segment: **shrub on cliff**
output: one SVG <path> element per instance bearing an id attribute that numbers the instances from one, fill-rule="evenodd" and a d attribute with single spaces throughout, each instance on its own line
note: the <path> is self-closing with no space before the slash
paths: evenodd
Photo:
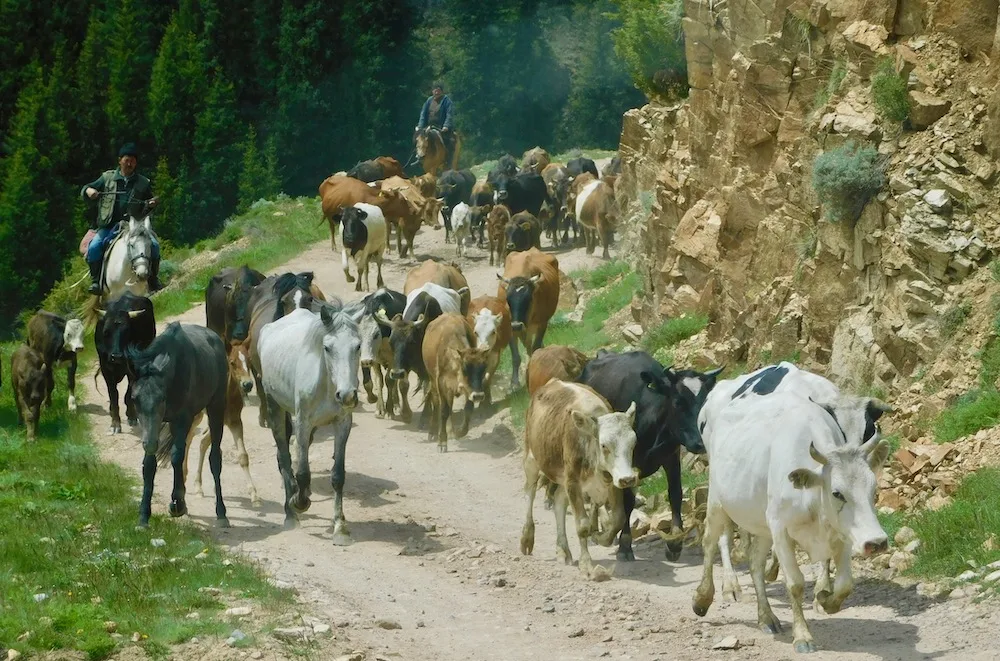
<path id="1" fill-rule="evenodd" d="M 611 31 L 615 52 L 624 61 L 635 86 L 648 96 L 675 99 L 684 95 L 687 90 L 687 72 L 684 39 L 682 26 L 683 4 L 682 0 L 614 0 L 622 26 Z"/>
<path id="2" fill-rule="evenodd" d="M 826 215 L 829 220 L 836 221 L 846 220 L 855 223 L 866 205 L 882 188 L 886 182 L 884 166 L 876 150 L 872 147 L 859 147 L 850 141 L 841 146 L 819 155 L 814 162 L 812 177 L 812 185 L 826 211 Z"/>
<path id="3" fill-rule="evenodd" d="M 909 103 L 906 80 L 898 74 L 892 59 L 884 58 L 878 62 L 876 70 L 871 79 L 871 89 L 872 99 L 879 114 L 886 119 L 897 122 L 902 122 L 909 116 Z"/>

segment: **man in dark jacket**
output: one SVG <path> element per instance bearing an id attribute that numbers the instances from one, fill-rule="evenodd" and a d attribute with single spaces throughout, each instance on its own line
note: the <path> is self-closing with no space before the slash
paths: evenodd
<path id="1" fill-rule="evenodd" d="M 434 82 L 432 90 L 432 94 L 425 102 L 422 108 L 416 129 L 420 130 L 429 127 L 441 130 L 441 135 L 448 153 L 448 157 L 446 162 L 450 162 L 451 156 L 454 150 L 455 138 L 453 128 L 453 121 L 454 117 L 452 100 L 444 92 L 443 82 Z"/>
<path id="2" fill-rule="evenodd" d="M 136 172 L 137 162 L 137 149 L 135 143 L 126 143 L 119 151 L 119 167 L 105 172 L 96 180 L 81 188 L 81 196 L 84 200 L 101 198 L 97 205 L 96 222 L 96 234 L 88 246 L 86 257 L 92 280 L 89 292 L 97 296 L 101 293 L 100 275 L 105 249 L 120 230 L 119 223 L 128 220 L 130 215 L 139 216 L 145 207 L 152 210 L 158 200 L 153 196 L 149 179 Z M 150 291 L 159 291 L 158 271 L 160 259 L 159 243 L 154 236 L 150 258 L 150 272 L 148 283 Z"/>

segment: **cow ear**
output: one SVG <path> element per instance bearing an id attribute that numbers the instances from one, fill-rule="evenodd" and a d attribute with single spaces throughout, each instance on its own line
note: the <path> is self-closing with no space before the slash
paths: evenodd
<path id="1" fill-rule="evenodd" d="M 528 231 L 531 229 L 531 225 L 529 222 L 525 221 L 520 224 L 520 228 L 524 231 Z"/>
<path id="2" fill-rule="evenodd" d="M 885 413 L 891 413 L 894 409 L 889 405 L 876 398 L 872 398 L 867 401 L 866 412 L 867 414 L 873 422 L 877 422 L 880 417 Z"/>
<path id="3" fill-rule="evenodd" d="M 530 282 L 535 285 L 540 279 L 540 275 L 535 275 L 530 278 Z"/>
<path id="4" fill-rule="evenodd" d="M 806 489 L 816 487 L 822 483 L 822 478 L 813 472 L 803 468 L 792 470 L 788 475 L 788 479 L 796 489 Z"/>
<path id="5" fill-rule="evenodd" d="M 357 215 L 360 220 L 364 220 L 368 217 L 368 213 L 364 210 L 362 209 L 358 209 L 357 211 Z"/>
<path id="6" fill-rule="evenodd" d="M 662 395 L 663 389 L 661 381 L 655 374 L 647 370 L 645 370 L 640 373 L 640 377 L 649 389 Z"/>
<path id="7" fill-rule="evenodd" d="M 827 461 L 826 457 L 815 447 L 814 443 L 811 443 L 809 450 L 811 458 L 815 461 L 821 465 L 826 465 Z"/>
<path id="8" fill-rule="evenodd" d="M 888 442 L 881 439 L 868 456 L 868 463 L 873 472 L 878 472 L 883 466 L 888 457 L 890 448 Z"/>
<path id="9" fill-rule="evenodd" d="M 589 416 L 577 410 L 571 410 L 571 416 L 574 423 L 579 431 L 586 434 L 593 435 L 593 428 L 595 424 L 594 420 Z"/>

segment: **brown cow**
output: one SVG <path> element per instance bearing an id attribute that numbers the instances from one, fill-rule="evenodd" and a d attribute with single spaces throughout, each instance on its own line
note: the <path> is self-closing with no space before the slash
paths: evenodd
<path id="1" fill-rule="evenodd" d="M 489 264 L 494 266 L 494 251 L 498 261 L 504 259 L 506 252 L 505 228 L 511 219 L 509 208 L 502 204 L 498 204 L 491 209 L 487 218 L 487 233 L 490 251 L 490 259 Z"/>
<path id="2" fill-rule="evenodd" d="M 521 172 L 532 172 L 538 174 L 548 165 L 552 162 L 547 150 L 537 146 L 523 153 Z"/>
<path id="3" fill-rule="evenodd" d="M 428 324 L 422 345 L 422 355 L 428 373 L 429 387 L 424 416 L 430 415 L 429 440 L 438 442 L 439 451 L 447 453 L 447 423 L 452 411 L 454 398 L 459 395 L 466 397 L 465 414 L 461 428 L 453 431 L 456 438 L 463 438 L 467 433 L 473 405 L 484 400 L 483 385 L 487 370 L 489 349 L 477 348 L 473 329 L 462 315 L 446 312 Z"/>
<path id="4" fill-rule="evenodd" d="M 529 396 L 533 396 L 536 391 L 553 379 L 572 382 L 577 380 L 590 358 L 573 347 L 556 345 L 540 348 L 531 355 L 526 370 L 527 387 Z"/>
<path id="5" fill-rule="evenodd" d="M 373 160 L 380 165 L 381 165 L 383 173 L 383 178 L 387 178 L 395 176 L 403 177 L 403 170 L 402 165 L 396 158 L 389 156 L 380 156 Z"/>
<path id="6" fill-rule="evenodd" d="M 426 198 L 434 198 L 436 195 L 436 190 L 437 178 L 435 174 L 431 173 L 425 173 L 425 174 L 413 177 L 410 180 L 419 190 L 422 195 Z"/>
<path id="7" fill-rule="evenodd" d="M 412 269 L 407 273 L 403 293 L 407 295 L 429 282 L 452 289 L 459 293 L 461 300 L 461 308 L 463 315 L 467 312 L 471 298 L 468 283 L 460 268 L 452 262 L 445 263 L 432 259 L 428 259 Z"/>
<path id="8" fill-rule="evenodd" d="M 498 297 L 507 302 L 511 312 L 513 336 L 510 342 L 512 357 L 512 386 L 516 391 L 520 386 L 519 374 L 520 358 L 517 345 L 519 340 L 524 346 L 529 356 L 541 346 L 548 324 L 558 305 L 560 287 L 558 260 L 552 255 L 542 252 L 535 247 L 527 251 L 509 253 L 506 258 L 504 275 L 496 274 L 499 280 Z"/>
<path id="9" fill-rule="evenodd" d="M 387 231 L 398 222 L 400 218 L 408 213 L 409 209 L 406 201 L 395 191 L 384 191 L 376 187 L 372 187 L 353 177 L 334 175 L 324 180 L 319 187 L 323 217 L 327 219 L 331 233 L 331 249 L 336 250 L 336 236 L 343 209 L 359 202 L 372 204 L 381 208 L 387 224 Z"/>
<path id="10" fill-rule="evenodd" d="M 492 401 L 491 391 L 492 381 L 497 369 L 503 349 L 509 345 L 512 334 L 510 311 L 505 301 L 489 295 L 482 295 L 471 301 L 467 318 L 474 331 L 477 347 L 489 350 L 485 388 L 485 405 L 490 405 Z"/>
<path id="11" fill-rule="evenodd" d="M 576 219 L 583 230 L 587 246 L 587 254 L 593 254 L 599 237 L 603 248 L 602 258 L 610 259 L 608 245 L 617 220 L 618 210 L 611 185 L 603 181 L 597 180 L 588 174 L 590 179 L 578 187 L 574 205 Z"/>
<path id="12" fill-rule="evenodd" d="M 513 215 L 504 230 L 506 251 L 510 252 L 527 250 L 532 247 L 541 249 L 540 240 L 543 226 L 541 221 L 528 211 L 523 211 Z"/>
<path id="13" fill-rule="evenodd" d="M 414 238 L 421 225 L 435 226 L 437 219 L 437 215 L 444 203 L 440 200 L 436 199 L 433 195 L 429 198 L 423 195 L 415 182 L 397 176 L 393 176 L 381 182 L 381 190 L 386 191 L 397 191 L 399 196 L 406 202 L 406 213 L 398 220 L 396 237 L 397 241 L 397 251 L 400 257 L 405 257 L 408 252 L 412 252 Z M 403 246 L 404 237 L 407 245 Z"/>
<path id="14" fill-rule="evenodd" d="M 244 440 L 244 432 L 241 415 L 246 399 L 253 387 L 254 383 L 249 368 L 249 339 L 233 344 L 230 349 L 228 358 L 229 366 L 224 423 L 232 435 L 236 445 L 238 462 L 247 478 L 252 505 L 256 507 L 260 506 L 261 502 L 249 470 L 249 461 Z M 205 457 L 211 443 L 210 431 L 207 427 L 199 443 L 200 451 L 195 483 L 198 492 L 207 497 L 202 482 L 202 472 Z M 202 412 L 191 426 L 191 433 L 188 437 L 184 465 L 184 477 L 186 482 L 188 463 L 187 459 L 193 439 L 193 433 L 203 415 Z"/>
<path id="15" fill-rule="evenodd" d="M 75 412 L 77 408 L 75 393 L 75 377 L 77 369 L 77 355 L 83 348 L 83 322 L 78 319 L 66 319 L 51 312 L 40 310 L 27 323 L 27 344 L 41 354 L 46 370 L 47 383 L 45 405 L 51 407 L 51 397 L 54 387 L 53 369 L 58 365 L 63 364 L 67 365 L 67 380 L 69 393 L 67 407 L 70 412 Z"/>
<path id="16" fill-rule="evenodd" d="M 36 439 L 41 406 L 47 395 L 48 371 L 41 353 L 26 345 L 20 345 L 11 357 L 11 381 L 17 412 L 18 424 L 25 424 L 27 431 L 27 440 L 32 442 Z"/>
<path id="17" fill-rule="evenodd" d="M 610 540 L 626 524 L 622 491 L 638 484 L 639 471 L 632 464 L 636 438 L 633 428 L 636 406 L 634 402 L 625 413 L 616 413 L 605 398 L 588 386 L 554 379 L 540 388 L 532 398 L 526 415 L 524 469 L 528 507 L 520 542 L 521 554 L 531 555 L 534 545 L 533 507 L 535 495 L 542 481 L 563 486 L 556 493 L 554 510 L 557 530 L 557 553 L 567 565 L 572 563 L 572 555 L 567 542 L 565 519 L 568 504 L 572 507 L 580 545 L 579 568 L 584 575 L 595 580 L 609 578 L 605 569 L 594 566 L 588 547 L 588 538 L 595 530 L 592 515 L 588 513 L 584 499 L 590 498 L 594 514 L 601 505 L 607 505 L 612 514 L 611 529 L 601 536 Z"/>

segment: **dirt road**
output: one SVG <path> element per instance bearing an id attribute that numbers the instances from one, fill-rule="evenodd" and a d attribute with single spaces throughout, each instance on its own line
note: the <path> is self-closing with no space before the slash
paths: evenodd
<path id="1" fill-rule="evenodd" d="M 313 610 L 326 614 L 338 634 L 373 653 L 414 661 L 507 661 L 524 659 L 567 660 L 605 657 L 627 659 L 792 659 L 790 612 L 781 583 L 770 585 L 772 603 L 787 632 L 774 638 L 757 630 L 753 587 L 744 566 L 740 571 L 744 600 L 738 604 L 715 603 L 705 619 L 694 616 L 689 605 L 702 568 L 700 547 L 686 549 L 677 563 L 664 561 L 662 542 L 636 544 L 636 563 L 615 563 L 613 549 L 591 546 L 594 559 L 614 571 L 611 581 L 588 584 L 575 568 L 556 563 L 554 517 L 536 500 L 536 554 L 521 558 L 517 545 L 526 510 L 517 441 L 502 423 L 503 411 L 488 419 L 476 418 L 467 438 L 450 442 L 450 452 L 442 455 L 415 426 L 374 418 L 374 405 L 365 404 L 356 412 L 347 452 L 347 476 L 344 508 L 354 543 L 346 548 L 331 544 L 332 499 L 329 479 L 333 442 L 327 427 L 319 431 L 310 453 L 314 490 L 313 503 L 296 531 L 283 531 L 283 498 L 270 431 L 258 427 L 255 404 L 242 412 L 252 473 L 264 505 L 252 508 L 228 430 L 224 439 L 224 491 L 233 528 L 215 533 L 220 542 L 261 561 L 275 578 L 293 584 Z M 1000 616 L 964 601 L 932 601 L 890 582 L 864 581 L 839 615 L 829 616 L 806 609 L 821 659 L 1000 659 Z M 107 397 L 102 393 L 86 392 L 103 455 L 138 473 L 142 451 L 134 429 L 114 437 L 108 436 Z M 275 271 L 313 270 L 322 290 L 352 301 L 357 295 L 345 283 L 338 258 L 323 241 Z M 487 252 L 473 248 L 461 263 L 474 295 L 496 292 L 496 269 L 489 266 Z M 454 258 L 455 245 L 443 243 L 443 231 L 422 230 L 417 239 L 417 255 Z M 384 270 L 387 285 L 401 290 L 405 272 L 419 261 L 389 253 Z M 190 492 L 194 477 L 188 476 L 190 517 L 211 527 L 214 501 Z M 581 249 L 557 253 L 563 271 L 600 264 Z M 164 514 L 169 493 L 169 472 L 159 472 L 153 512 Z M 714 643 L 729 635 L 739 640 L 738 650 L 712 650 Z M 204 309 L 199 305 L 178 319 L 203 325 Z M 379 618 L 397 622 L 402 628 L 388 631 L 374 624 Z M 418 412 L 422 402 L 418 395 L 411 400 Z"/>

